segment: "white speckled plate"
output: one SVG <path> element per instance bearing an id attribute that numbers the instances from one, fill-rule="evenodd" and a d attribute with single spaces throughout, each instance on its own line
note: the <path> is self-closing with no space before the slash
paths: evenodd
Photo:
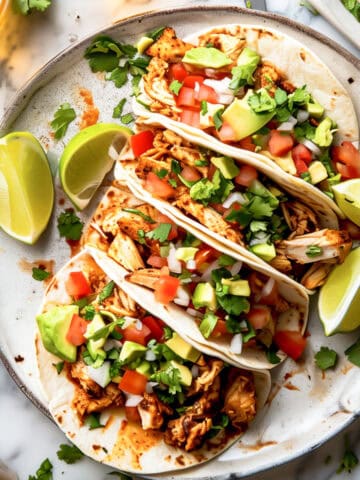
<path id="1" fill-rule="evenodd" d="M 268 405 L 239 443 L 217 459 L 205 465 L 174 476 L 183 478 L 228 477 L 231 473 L 239 477 L 270 468 L 309 451 L 343 428 L 360 413 L 360 370 L 345 361 L 343 351 L 357 339 L 357 334 L 340 335 L 325 339 L 316 312 L 316 297 L 311 304 L 310 333 L 306 356 L 302 363 L 296 364 L 290 360 L 273 372 L 273 391 Z M 69 246 L 59 237 L 56 226 L 56 217 L 68 204 L 58 187 L 56 207 L 50 226 L 39 242 L 31 247 L 23 245 L 0 233 L 0 343 L 5 364 L 21 389 L 46 413 L 46 407 L 36 380 L 33 343 L 34 317 L 43 294 L 44 285 L 31 278 L 31 262 L 54 260 L 56 270 L 69 258 Z M 83 87 L 92 91 L 95 103 L 100 111 L 100 122 L 112 121 L 112 110 L 122 97 L 129 97 L 130 91 L 127 86 L 118 91 L 111 82 L 106 82 L 101 74 L 93 75 L 82 55 L 90 40 L 86 40 L 65 51 L 43 68 L 18 94 L 0 126 L 0 131 L 29 130 L 39 138 L 46 149 L 50 149 L 52 158 L 61 153 L 65 142 L 54 143 L 49 134 L 49 121 L 60 104 L 70 101 L 79 115 L 85 109 L 78 90 Z M 180 36 L 218 24 L 242 22 L 277 28 L 303 42 L 323 59 L 348 90 L 353 99 L 359 117 L 360 111 L 360 99 L 358 95 L 360 80 L 360 61 L 332 41 L 306 27 L 279 16 L 232 7 L 204 7 L 199 7 L 151 13 L 122 21 L 103 32 L 127 43 L 132 43 L 144 33 L 165 24 L 174 26 Z M 323 375 L 314 365 L 313 356 L 322 344 L 334 348 L 340 353 L 340 360 L 335 371 Z M 65 143 L 79 130 L 75 121 L 66 135 Z M 95 198 L 82 216 L 86 219 L 97 204 Z M 131 106 L 127 101 L 126 113 Z"/>

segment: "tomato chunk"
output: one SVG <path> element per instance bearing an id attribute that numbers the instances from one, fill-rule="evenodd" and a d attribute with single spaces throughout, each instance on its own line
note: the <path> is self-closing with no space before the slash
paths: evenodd
<path id="1" fill-rule="evenodd" d="M 271 277 L 265 284 L 259 295 L 257 300 L 260 304 L 269 305 L 276 305 L 279 299 L 278 285 L 276 281 L 275 281 Z"/>
<path id="2" fill-rule="evenodd" d="M 154 255 L 150 255 L 150 256 L 147 260 L 147 264 L 155 268 L 161 268 L 168 265 L 167 258 L 164 258 L 160 256 Z"/>
<path id="3" fill-rule="evenodd" d="M 296 331 L 282 330 L 281 332 L 280 330 L 275 333 L 274 341 L 279 348 L 285 353 L 293 359 L 296 360 L 301 356 L 306 346 L 306 338 L 303 337 L 300 332 Z"/>
<path id="4" fill-rule="evenodd" d="M 295 165 L 297 172 L 297 173 L 299 176 L 304 173 L 308 171 L 308 165 L 302 160 L 297 158 L 297 159 L 294 160 Z"/>
<path id="5" fill-rule="evenodd" d="M 79 346 L 85 343 L 86 339 L 84 335 L 87 329 L 88 323 L 85 319 L 76 314 L 74 314 L 71 321 L 69 329 L 66 335 L 66 338 L 72 345 Z"/>
<path id="6" fill-rule="evenodd" d="M 184 108 L 181 113 L 180 116 L 180 120 L 181 122 L 196 128 L 200 128 L 200 111 L 195 111 L 190 109 L 186 109 Z"/>
<path id="7" fill-rule="evenodd" d="M 145 152 L 153 147 L 154 135 L 151 130 L 145 130 L 130 137 L 130 142 L 134 155 L 137 157 L 141 155 Z"/>
<path id="8" fill-rule="evenodd" d="M 89 295 L 92 291 L 91 287 L 83 273 L 80 271 L 73 271 L 75 272 L 70 272 L 69 276 L 65 283 L 65 287 L 68 294 L 76 300 L 78 300 Z"/>
<path id="9" fill-rule="evenodd" d="M 217 135 L 221 141 L 226 142 L 231 142 L 236 140 L 236 136 L 235 132 L 231 126 L 231 125 L 226 122 L 224 122 L 221 127 L 219 131 L 218 130 Z"/>
<path id="10" fill-rule="evenodd" d="M 189 166 L 186 165 L 181 172 L 181 176 L 187 181 L 191 182 L 195 182 L 201 179 L 201 175 L 200 174 L 196 169 L 196 168 Z"/>
<path id="11" fill-rule="evenodd" d="M 171 64 L 169 69 L 170 73 L 170 77 L 172 80 L 176 80 L 180 82 L 184 82 L 185 77 L 189 76 L 187 71 L 182 63 L 174 63 L 176 64 Z"/>
<path id="12" fill-rule="evenodd" d="M 200 75 L 188 75 L 183 81 L 183 86 L 189 87 L 193 89 L 194 89 L 197 82 L 199 85 L 203 83 L 204 79 L 204 77 Z"/>
<path id="13" fill-rule="evenodd" d="M 154 172 L 149 172 L 146 177 L 145 184 L 145 189 L 154 195 L 160 198 L 167 199 L 175 195 L 175 189 L 164 179 L 160 179 Z"/>
<path id="14" fill-rule="evenodd" d="M 272 155 L 279 156 L 283 156 L 287 154 L 293 147 L 294 141 L 291 135 L 286 133 L 281 132 L 277 130 L 272 130 L 270 134 L 270 138 L 268 144 L 269 150 Z"/>
<path id="15" fill-rule="evenodd" d="M 178 278 L 173 277 L 169 275 L 161 275 L 159 279 L 155 284 L 155 299 L 160 303 L 167 304 L 175 299 L 179 285 L 180 287 L 180 282 Z"/>
<path id="16" fill-rule="evenodd" d="M 215 104 L 218 103 L 218 96 L 215 90 L 211 87 L 207 85 L 201 84 L 198 92 L 195 93 L 195 97 L 199 102 L 204 101 Z"/>
<path id="17" fill-rule="evenodd" d="M 150 337 L 151 333 L 150 329 L 144 324 L 142 322 L 141 329 L 139 329 L 134 325 L 130 325 L 124 329 L 121 329 L 120 332 L 122 333 L 124 341 L 131 341 L 145 346 L 147 343 Z"/>
<path id="18" fill-rule="evenodd" d="M 219 318 L 215 326 L 215 327 L 211 333 L 211 337 L 216 338 L 229 333 L 226 327 L 226 323 L 224 320 L 220 319 Z"/>
<path id="19" fill-rule="evenodd" d="M 199 270 L 204 263 L 208 263 L 216 259 L 220 255 L 214 248 L 207 246 L 205 246 L 199 250 L 195 255 L 194 259 L 196 264 L 196 269 Z"/>
<path id="20" fill-rule="evenodd" d="M 159 320 L 152 316 L 147 316 L 142 319 L 143 324 L 147 326 L 150 330 L 151 331 L 150 336 L 150 338 L 154 338 L 157 342 L 161 342 L 163 340 L 164 334 L 164 329 Z"/>
<path id="21" fill-rule="evenodd" d="M 125 406 L 125 413 L 126 417 L 129 422 L 137 423 L 141 423 L 141 419 L 137 406 L 133 407 Z"/>
<path id="22" fill-rule="evenodd" d="M 340 146 L 336 146 L 332 148 L 331 154 L 332 158 L 335 162 L 339 162 L 346 165 L 349 168 L 348 173 L 354 176 L 346 178 L 355 178 L 360 176 L 360 153 L 350 141 L 344 141 Z"/>
<path id="23" fill-rule="evenodd" d="M 253 143 L 252 136 L 248 136 L 240 140 L 238 143 L 239 148 L 240 148 L 255 152 L 256 148 L 256 145 Z"/>
<path id="24" fill-rule="evenodd" d="M 178 95 L 176 99 L 177 106 L 194 107 L 197 105 L 197 100 L 195 97 L 195 90 L 192 88 L 187 87 L 183 86 L 180 90 Z"/>
<path id="25" fill-rule="evenodd" d="M 126 370 L 119 384 L 119 388 L 124 392 L 136 395 L 141 395 L 145 392 L 147 381 L 147 377 L 140 373 L 135 370 Z"/>
<path id="26" fill-rule="evenodd" d="M 295 165 L 297 161 L 301 161 L 305 163 L 307 165 L 309 165 L 312 160 L 312 152 L 306 147 L 302 144 L 298 144 L 293 148 L 292 153 L 292 157 L 295 163 Z"/>
<path id="27" fill-rule="evenodd" d="M 253 181 L 257 179 L 258 175 L 257 171 L 253 166 L 249 165 L 242 165 L 238 174 L 235 178 L 234 181 L 239 185 L 241 185 L 245 187 L 249 187 Z"/>
<path id="28" fill-rule="evenodd" d="M 251 308 L 247 315 L 246 314 L 248 320 L 254 329 L 257 330 L 263 329 L 269 322 L 271 319 L 271 313 L 270 309 L 266 306 L 258 305 L 260 306 L 255 306 Z"/>
<path id="29" fill-rule="evenodd" d="M 359 177 L 357 169 L 352 166 L 343 164 L 344 163 L 336 162 L 336 167 L 338 171 L 341 175 L 342 179 L 346 180 L 355 178 Z"/>

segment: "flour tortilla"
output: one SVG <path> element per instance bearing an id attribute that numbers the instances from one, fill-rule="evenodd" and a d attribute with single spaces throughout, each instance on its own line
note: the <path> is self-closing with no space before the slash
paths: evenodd
<path id="1" fill-rule="evenodd" d="M 163 440 L 161 432 L 145 431 L 139 426 L 128 424 L 123 409 L 109 409 L 101 415 L 101 423 L 105 424 L 105 428 L 89 430 L 88 426 L 80 426 L 76 412 L 71 405 L 75 390 L 73 383 L 68 380 L 64 371 L 58 375 L 53 365 L 59 362 L 59 358 L 51 354 L 44 349 L 38 330 L 35 341 L 39 379 L 48 402 L 48 408 L 56 423 L 64 432 L 71 442 L 80 448 L 82 452 L 95 460 L 123 471 L 140 474 L 154 474 L 187 468 L 211 460 L 237 440 L 239 436 L 233 436 L 210 450 L 204 447 L 193 452 L 189 452 L 169 446 Z M 72 301 L 65 290 L 64 285 L 70 271 L 81 269 L 83 265 L 91 266 L 95 269 L 102 269 L 109 278 L 121 281 L 121 272 L 118 265 L 111 261 L 104 253 L 90 248 L 83 251 L 77 255 L 60 270 L 48 286 L 40 312 L 46 311 L 57 305 L 68 304 Z M 271 382 L 269 373 L 265 371 L 254 371 L 254 377 L 257 395 L 257 410 L 263 408 L 269 394 Z M 145 298 L 147 303 L 151 306 L 150 292 L 144 290 L 138 298 Z M 209 348 L 200 346 L 194 342 L 190 342 L 197 348 L 208 354 L 215 356 Z M 152 305 L 152 311 L 156 315 L 156 306 Z M 181 333 L 182 337 L 189 342 L 189 339 Z"/>

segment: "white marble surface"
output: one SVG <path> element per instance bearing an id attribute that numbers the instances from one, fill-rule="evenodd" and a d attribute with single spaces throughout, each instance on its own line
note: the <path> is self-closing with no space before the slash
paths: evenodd
<path id="1" fill-rule="evenodd" d="M 140 10 L 148 10 L 158 6 L 164 7 L 178 6 L 186 2 L 139 0 L 132 1 L 106 0 L 99 2 L 95 0 L 53 0 L 53 7 L 45 14 L 18 20 L 17 34 L 8 38 L 6 33 L 14 20 L 10 18 L 5 24 L 0 25 L 0 116 L 2 107 L 11 101 L 11 92 L 18 88 L 47 61 L 54 55 L 74 41 L 117 19 Z M 54 479 L 66 478 L 72 480 L 98 480 L 110 478 L 107 474 L 112 469 L 98 465 L 89 459 L 83 459 L 75 465 L 68 465 L 57 460 L 56 453 L 59 445 L 65 440 L 63 435 L 54 424 L 39 412 L 26 398 L 10 379 L 2 365 L 0 366 L 0 459 L 17 473 L 19 479 L 27 479 L 29 474 L 34 474 L 41 462 L 48 456 L 54 466 Z M 313 452 L 288 464 L 250 478 L 257 480 L 307 480 L 344 479 L 353 480 L 360 479 L 360 467 L 354 469 L 351 474 L 345 473 L 338 475 L 336 471 L 344 450 L 344 437 L 346 432 L 343 432 Z M 312 16 L 306 9 L 299 6 L 297 0 L 267 0 L 267 9 L 295 19 L 331 37 L 358 56 L 360 52 L 322 18 Z M 360 458 L 360 421 L 356 421 L 347 431 L 350 436 L 351 446 Z M 242 5 L 241 1 L 224 1 L 216 3 Z M 324 462 L 328 456 L 332 457 L 329 463 Z M 12 51 L 12 45 L 15 41 L 17 48 Z M 0 470 L 0 480 L 4 478 Z"/>

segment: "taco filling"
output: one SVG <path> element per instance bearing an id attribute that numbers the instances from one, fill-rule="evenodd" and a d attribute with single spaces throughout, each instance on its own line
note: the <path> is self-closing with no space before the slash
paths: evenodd
<path id="1" fill-rule="evenodd" d="M 166 201 L 189 218 L 194 219 L 208 229 L 239 246 L 247 249 L 281 272 L 285 273 L 300 282 L 310 290 L 322 286 L 334 264 L 343 262 L 352 245 L 349 232 L 323 228 L 316 212 L 302 201 L 290 195 L 253 166 L 235 161 L 229 157 L 193 144 L 168 129 L 158 129 L 144 130 L 131 137 L 132 152 L 125 152 L 120 159 L 125 169 L 132 169 L 144 188 L 155 197 Z M 142 141 L 146 135 L 147 142 Z"/>
<path id="2" fill-rule="evenodd" d="M 360 176 L 360 154 L 352 143 L 349 135 L 343 135 L 341 144 L 336 140 L 337 124 L 327 113 L 325 109 L 304 84 L 295 86 L 276 65 L 263 58 L 255 49 L 257 35 L 265 38 L 267 33 L 255 28 L 251 36 L 252 26 L 248 29 L 234 26 L 234 28 L 218 28 L 199 36 L 197 46 L 177 38 L 173 28 L 165 28 L 162 34 L 145 52 L 151 59 L 142 81 L 142 92 L 136 99 L 151 112 L 159 113 L 184 124 L 201 130 L 225 143 L 247 150 L 263 154 L 275 161 L 283 170 L 318 187 L 332 198 L 331 186 L 341 181 Z M 335 88 L 331 105 L 335 105 L 336 92 Z M 306 61 L 306 51 L 300 51 L 300 55 Z M 249 47 L 248 42 L 251 38 L 253 44 Z M 269 31 L 269 38 L 275 35 Z"/>
<path id="3" fill-rule="evenodd" d="M 81 425 L 87 424 L 90 429 L 102 427 L 100 414 L 110 407 L 131 422 L 141 425 L 142 429 L 162 432 L 165 443 L 189 452 L 204 446 L 211 446 L 211 442 L 220 442 L 244 432 L 256 413 L 256 396 L 253 376 L 250 372 L 229 366 L 222 361 L 205 355 L 186 342 L 162 322 L 142 309 L 112 281 L 105 274 L 92 260 L 69 272 L 65 285 L 66 292 L 73 303 L 64 305 L 52 302 L 36 318 L 44 347 L 63 361 L 61 369 L 74 386 L 72 404 Z M 63 287 L 56 284 L 55 290 Z"/>

